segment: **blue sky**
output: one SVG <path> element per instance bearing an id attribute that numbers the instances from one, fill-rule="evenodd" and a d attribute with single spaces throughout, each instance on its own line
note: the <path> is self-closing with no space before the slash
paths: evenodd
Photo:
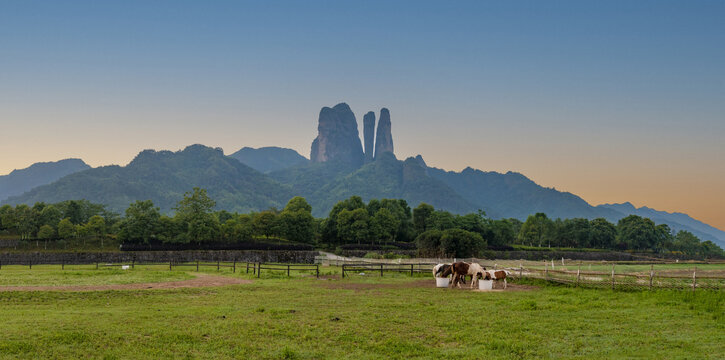
<path id="1" fill-rule="evenodd" d="M 725 130 L 725 1 L 564 1 L 556 2 L 288 1 L 114 1 L 0 1 L 0 174 L 41 161 L 80 156 L 92 165 L 125 164 L 143 148 L 178 149 L 193 142 L 222 147 L 230 154 L 243 146 L 288 146 L 307 156 L 315 131 L 319 108 L 346 101 L 360 119 L 366 111 L 389 107 L 398 157 L 422 154 L 429 164 L 456 171 L 468 165 L 485 170 L 522 172 L 541 184 L 576 193 L 592 203 L 629 201 L 670 211 L 686 211 L 725 228 L 725 219 L 719 213 L 725 200 L 722 138 Z"/>

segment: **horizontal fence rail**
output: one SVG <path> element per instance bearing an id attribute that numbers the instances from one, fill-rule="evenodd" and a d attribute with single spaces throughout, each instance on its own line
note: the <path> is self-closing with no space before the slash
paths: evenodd
<path id="1" fill-rule="evenodd" d="M 60 266 L 60 270 L 65 270 L 65 266 L 90 266 L 91 269 L 112 268 L 120 268 L 127 267 L 134 270 L 136 265 L 155 266 L 161 266 L 168 267 L 169 271 L 179 268 L 190 267 L 198 272 L 201 267 L 216 267 L 217 272 L 226 267 L 236 274 L 237 267 L 242 266 L 248 274 L 250 270 L 259 278 L 261 275 L 261 270 L 278 271 L 285 271 L 289 277 L 292 271 L 303 271 L 314 272 L 315 276 L 319 278 L 319 264 L 298 264 L 276 263 L 252 262 L 236 262 L 238 261 L 227 262 L 207 260 L 199 260 L 188 262 L 179 262 L 171 260 L 167 262 L 143 262 L 133 260 L 129 262 L 115 263 L 93 262 L 44 262 L 36 263 L 30 262 L 23 264 L 14 263 L 13 266 L 28 266 L 28 269 L 32 270 L 34 266 Z M 0 262 L 0 271 L 4 267 Z"/>
<path id="2" fill-rule="evenodd" d="M 341 265 L 342 269 L 342 276 L 344 279 L 347 273 L 363 273 L 367 272 L 374 273 L 379 273 L 382 277 L 385 272 L 409 273 L 412 277 L 414 273 L 431 272 L 436 263 L 378 263 L 356 262 L 349 262 Z"/>

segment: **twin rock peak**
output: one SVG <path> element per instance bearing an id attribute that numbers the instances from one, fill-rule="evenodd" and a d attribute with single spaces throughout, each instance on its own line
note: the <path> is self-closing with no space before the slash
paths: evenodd
<path id="1" fill-rule="evenodd" d="M 346 103 L 340 103 L 331 108 L 323 107 L 320 112 L 318 123 L 318 135 L 312 143 L 310 158 L 312 162 L 320 162 L 333 161 L 346 163 L 357 166 L 370 162 L 382 154 L 387 152 L 394 153 L 393 142 L 391 128 L 390 111 L 386 108 L 381 109 L 376 134 L 375 130 L 375 113 L 371 111 L 365 114 L 363 118 L 364 144 L 364 153 L 359 135 L 358 126 L 354 113 Z"/>

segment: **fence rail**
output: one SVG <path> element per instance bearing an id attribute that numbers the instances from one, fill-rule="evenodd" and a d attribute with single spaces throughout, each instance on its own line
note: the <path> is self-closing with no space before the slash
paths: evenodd
<path id="1" fill-rule="evenodd" d="M 558 283 L 584 287 L 620 289 L 630 290 L 639 289 L 675 289 L 695 291 L 699 289 L 720 290 L 725 289 L 725 276 L 698 273 L 697 267 L 690 271 L 678 271 L 678 273 L 688 272 L 682 275 L 674 274 L 665 270 L 655 270 L 652 266 L 649 271 L 644 273 L 618 273 L 614 264 L 609 272 L 595 271 L 583 271 L 579 268 L 575 271 L 568 270 L 536 269 L 522 267 L 518 268 L 507 268 L 513 275 L 525 278 L 533 278 Z"/>
<path id="2" fill-rule="evenodd" d="M 95 266 L 95 269 L 128 266 L 133 270 L 137 265 L 156 266 L 166 266 L 171 272 L 174 268 L 183 267 L 191 267 L 198 271 L 202 267 L 215 267 L 218 272 L 223 268 L 230 268 L 235 274 L 238 266 L 244 267 L 247 274 L 250 270 L 259 277 L 261 277 L 261 270 L 280 271 L 286 271 L 288 277 L 292 271 L 313 271 L 316 277 L 319 278 L 319 264 L 297 264 L 275 263 L 251 262 L 236 262 L 238 261 L 227 262 L 207 260 L 199 260 L 188 262 L 176 262 L 172 260 L 165 262 L 144 262 L 132 260 L 131 262 L 114 263 L 92 262 L 48 262 L 36 263 L 30 262 L 23 264 L 11 264 L 17 266 L 26 266 L 32 270 L 33 266 L 39 266 L 60 265 L 60 270 L 65 270 L 65 267 L 72 265 L 78 266 L 82 265 Z M 0 262 L 0 271 L 4 267 Z"/>
<path id="3" fill-rule="evenodd" d="M 373 273 L 379 273 L 382 278 L 384 272 L 410 273 L 410 277 L 415 273 L 430 272 L 436 263 L 376 263 L 350 262 L 348 263 L 342 264 L 342 276 L 344 279 L 347 273 L 361 273 L 367 271 Z"/>

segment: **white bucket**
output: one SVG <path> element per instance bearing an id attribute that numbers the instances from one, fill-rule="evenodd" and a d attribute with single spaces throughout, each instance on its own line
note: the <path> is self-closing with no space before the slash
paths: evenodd
<path id="1" fill-rule="evenodd" d="M 493 280 L 479 280 L 478 282 L 479 290 L 492 290 L 493 286 Z"/>
<path id="2" fill-rule="evenodd" d="M 122 265 L 121 268 L 123 270 L 127 270 L 131 267 L 128 265 Z"/>
<path id="3" fill-rule="evenodd" d="M 449 278 L 445 277 L 436 277 L 436 287 L 440 288 L 444 288 L 448 287 L 449 283 Z"/>

